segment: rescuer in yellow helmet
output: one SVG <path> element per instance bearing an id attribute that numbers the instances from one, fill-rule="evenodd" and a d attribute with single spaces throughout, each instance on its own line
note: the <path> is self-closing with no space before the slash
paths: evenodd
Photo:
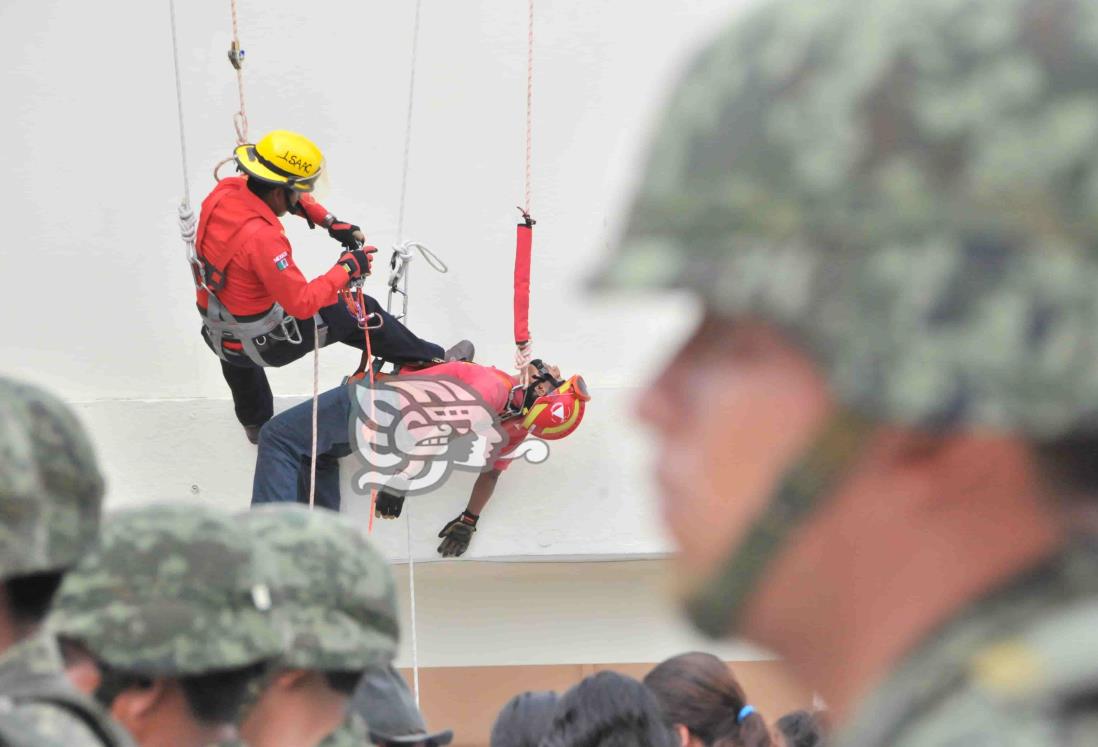
<path id="1" fill-rule="evenodd" d="M 360 319 L 336 294 L 352 280 L 369 274 L 374 247 L 365 245 L 365 235 L 357 225 L 339 220 L 309 194 L 324 170 L 323 152 L 309 139 L 291 131 L 273 130 L 256 143 L 237 146 L 233 156 L 242 175 L 221 179 L 203 203 L 196 237 L 197 304 L 203 319 L 202 337 L 221 360 L 223 374 L 232 392 L 236 414 L 252 443 L 257 442 L 259 429 L 273 414 L 273 398 L 263 367 L 285 365 L 312 351 L 317 334 L 321 346 L 339 341 L 363 350 L 366 342 Z M 471 343 L 464 342 L 450 351 L 420 338 L 381 308 L 375 298 L 364 296 L 364 313 L 370 316 L 372 350 L 380 357 L 398 364 L 435 362 L 472 357 Z M 293 252 L 279 218 L 289 212 L 304 217 L 311 229 L 320 224 L 345 249 L 331 269 L 311 281 L 306 279 L 294 261 Z"/>

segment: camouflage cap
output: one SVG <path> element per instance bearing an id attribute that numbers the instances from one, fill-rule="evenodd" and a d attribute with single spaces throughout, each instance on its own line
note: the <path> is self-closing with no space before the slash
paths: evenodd
<path id="1" fill-rule="evenodd" d="M 0 377 L 0 577 L 6 578 L 34 573 L 61 570 L 73 565 L 96 539 L 104 487 L 90 439 L 70 408 L 54 396 L 27 384 Z"/>
<path id="2" fill-rule="evenodd" d="M 253 537 L 267 544 L 276 559 L 278 582 L 272 591 L 290 628 L 292 640 L 281 658 L 286 665 L 313 670 L 354 670 L 391 661 L 396 653 L 399 629 L 394 579 L 386 561 L 351 521 L 334 512 L 315 510 L 296 504 L 269 504 L 241 514 L 240 521 Z"/>
<path id="3" fill-rule="evenodd" d="M 82 642 L 98 659 L 123 671 L 152 675 L 187 675 L 241 667 L 273 658 L 283 651 L 285 627 L 272 608 L 271 587 L 274 562 L 267 550 L 229 515 L 208 507 L 190 503 L 152 506 L 123 511 L 107 518 L 99 547 L 87 555 L 63 582 L 48 623 L 54 633 Z"/>
<path id="4" fill-rule="evenodd" d="M 670 102 L 624 231 L 621 251 L 597 281 L 603 287 L 674 287 L 694 289 L 715 313 L 766 320 L 778 324 L 820 361 L 841 401 L 873 418 L 927 427 L 987 426 L 1046 437 L 1098 427 L 1098 87 L 1098 4 L 1082 0 L 790 0 L 768 3 L 746 16 L 702 54 Z"/>

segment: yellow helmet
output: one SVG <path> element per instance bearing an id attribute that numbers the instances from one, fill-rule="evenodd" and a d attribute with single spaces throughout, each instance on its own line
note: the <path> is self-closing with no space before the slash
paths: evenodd
<path id="1" fill-rule="evenodd" d="M 301 192 L 312 192 L 316 181 L 323 169 L 323 156 L 319 148 L 307 138 L 299 134 L 283 130 L 276 130 L 266 134 L 258 143 L 239 145 L 233 153 L 239 167 L 250 176 L 269 183 L 282 184 Z"/>

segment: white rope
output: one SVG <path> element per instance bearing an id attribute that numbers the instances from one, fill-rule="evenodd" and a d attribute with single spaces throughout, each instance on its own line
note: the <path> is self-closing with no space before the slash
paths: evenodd
<path id="1" fill-rule="evenodd" d="M 311 510 L 315 504 L 316 469 L 317 461 L 318 427 L 319 368 L 319 345 L 320 329 L 314 320 L 313 382 L 312 413 L 311 471 L 309 497 L 309 505 Z"/>
<path id="2" fill-rule="evenodd" d="M 242 145 L 248 142 L 248 123 L 245 106 L 243 71 L 244 50 L 241 48 L 238 31 L 238 16 L 236 0 L 230 0 L 232 23 L 232 46 L 229 53 L 230 59 L 236 72 L 238 87 L 239 111 L 232 116 L 237 138 L 237 145 Z"/>
<path id="3" fill-rule="evenodd" d="M 406 192 L 408 178 L 410 149 L 414 104 L 415 83 L 418 53 L 418 42 L 420 19 L 421 0 L 416 0 L 414 16 L 408 98 L 406 114 L 406 123 L 403 153 L 402 173 L 397 228 L 398 243 L 403 242 L 403 232 L 405 212 Z"/>
<path id="4" fill-rule="evenodd" d="M 175 81 L 177 100 L 177 111 L 184 187 L 182 205 L 189 208 L 190 204 L 189 174 L 187 164 L 187 153 L 184 128 L 184 123 L 182 91 L 178 49 L 176 20 L 175 13 L 175 0 L 169 0 L 169 8 Z"/>
<path id="5" fill-rule="evenodd" d="M 534 31 L 534 0 L 528 0 L 528 39 L 527 72 L 525 154 L 525 212 L 528 216 L 531 212 L 532 196 L 531 164 L 532 160 L 532 113 L 533 91 Z"/>
<path id="6" fill-rule="evenodd" d="M 197 227 L 197 218 L 190 202 L 189 174 L 184 122 L 184 111 L 178 49 L 176 17 L 174 0 L 169 0 L 169 10 L 172 44 L 173 63 L 177 101 L 177 111 L 183 181 L 183 194 L 178 209 L 178 220 L 181 237 L 186 247 L 186 256 L 197 286 L 203 286 L 202 274 L 195 246 Z"/>
<path id="7" fill-rule="evenodd" d="M 418 42 L 420 22 L 421 0 L 416 0 L 414 15 L 405 134 L 402 161 L 402 170 L 397 227 L 398 242 L 394 249 L 394 278 L 392 275 L 386 310 L 391 311 L 394 285 L 400 281 L 403 298 L 403 312 L 399 318 L 407 326 L 409 261 L 412 247 L 404 244 L 403 236 L 414 106 L 415 83 L 418 57 Z M 415 590 L 415 565 L 412 544 L 412 528 L 411 505 L 405 507 L 406 525 L 407 558 L 409 574 L 410 618 L 412 652 L 413 690 L 417 708 L 420 702 L 417 628 Z M 398 276 L 397 269 L 396 262 L 400 263 Z M 419 244 L 422 253 L 424 248 Z"/>
<path id="8" fill-rule="evenodd" d="M 416 630 L 416 600 L 414 562 L 410 548 L 412 541 L 412 519 L 410 505 L 404 509 L 407 516 L 406 524 L 407 542 L 409 549 L 409 593 L 410 599 L 411 635 L 413 670 L 413 690 L 417 708 L 420 703 L 420 691 L 418 657 L 418 644 Z"/>

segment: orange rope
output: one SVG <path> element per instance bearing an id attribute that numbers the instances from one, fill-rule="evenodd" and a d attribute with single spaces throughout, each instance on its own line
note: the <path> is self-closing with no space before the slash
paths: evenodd
<path id="1" fill-rule="evenodd" d="M 371 391 L 374 389 L 375 380 L 372 362 L 372 350 L 368 314 L 364 326 L 364 333 L 366 348 L 366 372 L 370 382 Z M 373 527 L 377 493 L 376 487 L 371 487 L 371 501 L 369 513 L 368 532 L 372 532 Z M 357 289 L 357 305 L 365 312 L 365 307 L 362 289 L 360 285 Z M 373 396 L 370 400 L 370 418 L 373 422 Z"/>

